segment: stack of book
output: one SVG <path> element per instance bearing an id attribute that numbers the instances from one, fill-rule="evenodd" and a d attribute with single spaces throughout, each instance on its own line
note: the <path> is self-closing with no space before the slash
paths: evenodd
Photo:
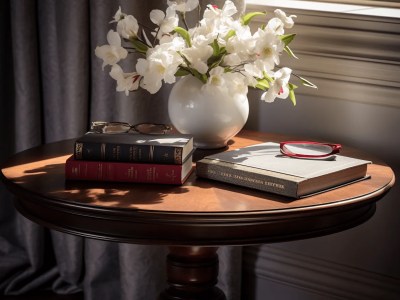
<path id="1" fill-rule="evenodd" d="M 65 175 L 67 180 L 81 180 L 123 182 L 157 183 L 162 184 L 183 184 L 190 174 L 193 169 L 192 157 L 193 149 L 193 138 L 188 135 L 151 135 L 124 133 L 108 134 L 88 132 L 75 141 L 74 150 L 74 154 L 67 159 L 65 166 Z"/>

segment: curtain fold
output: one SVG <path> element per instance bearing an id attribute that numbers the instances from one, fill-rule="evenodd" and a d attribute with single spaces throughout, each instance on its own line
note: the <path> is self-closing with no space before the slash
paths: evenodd
<path id="1" fill-rule="evenodd" d="M 83 133 L 87 125 L 88 120 L 89 78 L 89 62 L 90 52 L 88 40 L 89 32 L 89 5 L 88 1 L 46 0 L 39 0 L 36 6 L 38 20 L 39 52 L 40 61 L 43 123 L 45 142 L 57 141 L 61 138 L 73 138 L 78 133 Z"/>
<path id="2" fill-rule="evenodd" d="M 35 13 L 36 5 L 36 1 L 10 1 L 11 38 L 12 66 L 13 75 L 12 82 L 14 90 L 14 99 L 5 99 L 5 101 L 12 101 L 14 108 L 12 117 L 15 130 L 15 151 L 21 151 L 42 143 L 42 114 L 41 89 L 41 72 L 39 60 L 39 51 L 37 25 L 37 17 Z"/>
<path id="3" fill-rule="evenodd" d="M 141 90 L 128 96 L 115 92 L 115 81 L 101 67 L 102 63 L 94 54 L 95 47 L 106 43 L 106 35 L 111 26 L 109 22 L 120 5 L 125 11 L 148 23 L 149 12 L 154 8 L 164 9 L 167 1 L 97 0 L 3 0 L 0 5 L 0 30 L 6 47 L 1 47 L 0 66 L 1 107 L 0 132 L 2 141 L 0 151 L 0 162 L 4 162 L 7 157 L 15 153 L 41 144 L 79 136 L 88 130 L 89 122 L 95 120 L 162 123 L 169 121 L 167 113 L 167 99 L 171 86 L 165 85 L 155 96 Z M 156 299 L 158 294 L 165 286 L 165 260 L 167 248 L 163 246 L 150 246 L 114 243 L 83 238 L 49 230 L 33 223 L 17 213 L 13 205 L 13 197 L 0 183 L 0 294 L 21 294 L 40 289 L 50 289 L 63 295 L 84 290 L 85 299 Z M 219 285 L 231 300 L 240 299 L 241 247 L 221 247 L 219 251 L 220 259 Z M 126 72 L 133 69 L 135 56 L 123 66 Z M 204 8 L 206 1 L 201 1 Z"/>

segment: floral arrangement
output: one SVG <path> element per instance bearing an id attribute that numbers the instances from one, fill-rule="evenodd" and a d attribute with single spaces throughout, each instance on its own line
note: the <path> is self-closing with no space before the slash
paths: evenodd
<path id="1" fill-rule="evenodd" d="M 225 89 L 230 92 L 247 92 L 249 86 L 263 90 L 261 100 L 272 103 L 275 98 L 289 98 L 296 104 L 294 91 L 297 86 L 289 82 L 291 75 L 296 76 L 304 86 L 317 87 L 307 80 L 294 74 L 290 68 L 284 67 L 276 70 L 280 60 L 280 53 L 284 52 L 297 59 L 288 44 L 294 39 L 295 34 L 285 34 L 285 29 L 293 28 L 295 15 L 287 16 L 282 10 L 276 9 L 273 17 L 253 34 L 249 25 L 254 17 L 267 15 L 265 12 L 254 12 L 244 15 L 237 19 L 233 17 L 237 11 L 233 2 L 227 0 L 221 9 L 213 5 L 208 5 L 204 12 L 203 17 L 194 27 L 189 28 L 186 17 L 189 12 L 193 13 L 200 12 L 198 0 L 168 0 L 168 7 L 165 12 L 156 9 L 150 12 L 150 19 L 155 26 L 151 28 L 143 27 L 134 16 L 125 14 L 119 9 L 110 23 L 116 23 L 116 31 L 110 30 L 107 35 L 108 44 L 95 48 L 95 54 L 103 60 L 103 70 L 106 65 L 111 65 L 110 76 L 117 81 L 117 91 L 129 92 L 142 88 L 153 94 L 160 90 L 163 82 L 173 84 L 180 76 L 194 76 L 204 84 L 202 89 L 214 88 Z M 127 57 L 132 51 L 144 56 L 137 60 L 135 72 L 125 73 L 118 63 Z"/>

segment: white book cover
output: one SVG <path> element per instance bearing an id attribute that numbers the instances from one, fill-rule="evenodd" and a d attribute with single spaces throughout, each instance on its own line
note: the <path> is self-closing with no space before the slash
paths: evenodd
<path id="1" fill-rule="evenodd" d="M 206 158 L 218 160 L 254 168 L 304 178 L 311 178 L 316 177 L 341 170 L 351 167 L 365 164 L 371 162 L 363 160 L 340 155 L 335 155 L 326 159 L 305 159 L 289 157 L 282 154 L 281 155 L 279 143 L 268 142 L 234 150 L 224 152 L 209 156 Z"/>
<path id="2" fill-rule="evenodd" d="M 334 155 L 324 159 L 303 159 L 290 157 L 282 154 L 278 143 L 269 142 L 224 152 L 208 156 L 196 163 L 196 172 L 198 176 L 266 191 L 292 197 L 299 198 L 350 183 L 361 179 L 366 178 L 367 165 L 372 162 L 364 160 L 340 155 Z"/>

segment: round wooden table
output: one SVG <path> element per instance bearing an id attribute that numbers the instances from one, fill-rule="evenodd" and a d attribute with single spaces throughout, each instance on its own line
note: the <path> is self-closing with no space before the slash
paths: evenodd
<path id="1" fill-rule="evenodd" d="M 343 154 L 374 161 L 368 168 L 369 179 L 304 199 L 296 200 L 241 187 L 199 178 L 193 173 L 184 185 L 176 186 L 149 184 L 138 184 L 66 181 L 64 175 L 64 163 L 73 151 L 73 140 L 67 140 L 26 150 L 11 157 L 3 167 L 1 178 L 10 191 L 16 195 L 15 204 L 19 212 L 31 220 L 49 228 L 85 237 L 110 241 L 143 244 L 169 245 L 170 252 L 167 259 L 168 288 L 161 294 L 160 299 L 225 299 L 224 293 L 216 287 L 218 272 L 217 248 L 221 245 L 249 245 L 292 240 L 325 235 L 353 227 L 369 219 L 375 213 L 375 202 L 387 193 L 394 183 L 394 174 L 390 167 L 358 151 L 344 148 Z M 294 138 L 249 131 L 243 131 L 230 142 L 229 149 L 270 141 L 280 141 Z M 216 151 L 197 150 L 194 155 L 195 160 Z"/>

